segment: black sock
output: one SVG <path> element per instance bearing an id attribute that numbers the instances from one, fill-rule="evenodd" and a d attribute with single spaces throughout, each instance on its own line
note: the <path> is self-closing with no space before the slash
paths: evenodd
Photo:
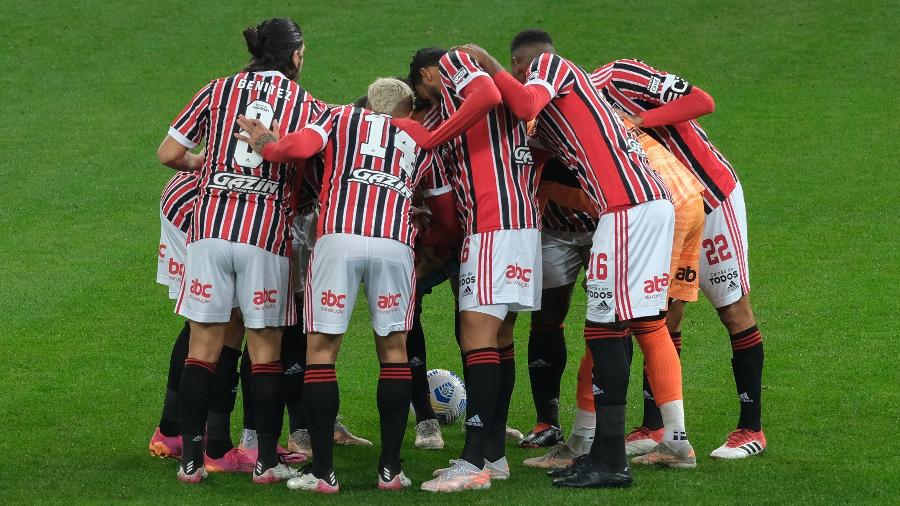
<path id="1" fill-rule="evenodd" d="M 181 423 L 182 431 L 182 468 L 190 474 L 204 464 L 203 436 L 216 368 L 215 364 L 191 358 L 187 358 L 183 369 L 179 394 L 182 417 Z"/>
<path id="2" fill-rule="evenodd" d="M 284 369 L 284 375 L 282 389 L 289 420 L 289 429 L 291 433 L 302 428 L 307 428 L 302 408 L 303 392 L 303 375 L 306 359 L 306 335 L 303 331 L 303 324 L 301 320 L 297 325 L 288 327 L 284 331 L 282 342 L 281 356 Z M 303 315 L 302 299 L 297 297 L 297 314 Z"/>
<path id="3" fill-rule="evenodd" d="M 416 299 L 413 324 L 407 335 L 407 351 L 412 379 L 411 387 L 412 393 L 412 402 L 417 424 L 425 420 L 437 418 L 433 409 L 430 398 L 430 391 L 427 376 L 427 358 L 425 337 L 421 322 L 422 298 L 420 294 Z"/>
<path id="4" fill-rule="evenodd" d="M 252 364 L 247 346 L 245 345 L 241 359 L 240 366 L 240 379 L 243 409 L 243 429 L 256 430 L 256 425 L 253 410 L 252 377 L 251 368 Z"/>
<path id="5" fill-rule="evenodd" d="M 167 388 L 159 424 L 160 431 L 164 436 L 173 437 L 181 434 L 180 421 L 180 412 L 178 398 L 178 394 L 184 362 L 187 357 L 190 335 L 190 327 L 186 321 L 173 346 L 170 356 L 170 362 L 168 373 Z"/>
<path id="6" fill-rule="evenodd" d="M 533 400 L 537 416 L 537 422 L 559 426 L 559 400 L 561 379 L 566 366 L 567 354 L 563 325 L 543 325 L 532 323 L 528 346 L 528 370 Z"/>
<path id="7" fill-rule="evenodd" d="M 614 472 L 623 470 L 626 466 L 624 442 L 625 412 L 626 398 L 629 376 L 628 359 L 626 349 L 626 341 L 630 339 L 628 330 L 599 325 L 591 322 L 586 322 L 585 331 L 585 339 L 592 356 L 594 366 L 592 371 L 596 417 L 595 437 L 590 452 L 593 460 L 601 463 Z"/>
<path id="8" fill-rule="evenodd" d="M 339 393 L 334 364 L 308 364 L 304 377 L 304 401 L 303 406 L 306 416 L 314 459 L 312 466 L 312 473 L 318 478 L 328 480 L 333 471 L 334 425 L 339 406 Z"/>
<path id="9" fill-rule="evenodd" d="M 252 365 L 252 381 L 253 397 L 258 446 L 258 459 L 256 469 L 257 475 L 278 464 L 277 443 L 282 430 L 283 408 L 283 402 L 280 390 L 283 374 L 283 369 L 280 361 Z"/>
<path id="10" fill-rule="evenodd" d="M 514 345 L 511 345 L 498 349 L 500 378 L 498 396 L 494 414 L 489 431 L 488 439 L 485 450 L 485 458 L 491 462 L 495 462 L 505 456 L 505 435 L 510 403 L 515 383 L 515 356 Z"/>
<path id="11" fill-rule="evenodd" d="M 492 421 L 498 400 L 500 385 L 500 362 L 497 348 L 480 348 L 465 353 L 467 395 L 465 443 L 461 458 L 480 469 L 484 467 L 485 451 L 489 437 L 488 429 Z"/>
<path id="12" fill-rule="evenodd" d="M 239 376 L 237 370 L 237 366 L 241 353 L 239 349 L 223 346 L 214 378 L 212 395 L 210 401 L 207 422 L 207 455 L 214 459 L 220 458 L 234 447 L 231 437 L 231 421 L 230 416 L 234 407 Z"/>
<path id="13" fill-rule="evenodd" d="M 762 337 L 756 325 L 750 328 L 731 336 L 730 336 L 733 355 L 731 362 L 740 403 L 740 416 L 737 427 L 757 431 L 761 430 L 761 384 L 764 356 Z"/>
<path id="14" fill-rule="evenodd" d="M 400 472 L 400 451 L 406 427 L 411 393 L 411 373 L 408 364 L 382 363 L 377 389 L 377 403 L 380 419 L 381 441 L 381 455 L 379 461 L 379 473 L 385 466 L 393 473 Z"/>
<path id="15" fill-rule="evenodd" d="M 180 434 L 181 430 L 180 425 L 180 413 L 178 391 L 175 391 L 167 389 L 165 398 L 164 399 L 162 415 L 159 424 L 160 433 L 165 436 L 170 437 L 174 437 Z"/>

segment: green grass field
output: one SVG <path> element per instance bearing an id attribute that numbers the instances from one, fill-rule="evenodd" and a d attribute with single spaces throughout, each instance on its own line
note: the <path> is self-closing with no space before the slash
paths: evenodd
<path id="1" fill-rule="evenodd" d="M 893 2 L 642 2 L 629 9 L 621 2 L 454 1 L 386 2 L 199 2 L 5 2 L 0 10 L 0 83 L 4 127 L 0 139 L 0 323 L 0 423 L 0 503 L 222 503 L 328 501 L 358 504 L 434 501 L 416 489 L 394 496 L 375 490 L 376 449 L 338 448 L 335 461 L 343 492 L 335 499 L 308 497 L 279 486 L 254 487 L 247 476 L 214 475 L 204 486 L 186 487 L 175 481 L 176 462 L 148 458 L 145 446 L 159 416 L 170 346 L 181 324 L 154 278 L 160 189 L 172 172 L 156 162 L 155 151 L 172 117 L 205 81 L 239 70 L 247 60 L 241 29 L 271 15 L 292 16 L 304 27 L 308 48 L 301 83 L 315 95 L 332 103 L 352 102 L 376 76 L 404 74 L 413 51 L 422 46 L 478 42 L 505 61 L 508 41 L 520 28 L 540 26 L 553 34 L 561 53 L 589 69 L 618 57 L 634 57 L 678 73 L 713 94 L 718 111 L 701 122 L 741 175 L 747 199 L 755 307 L 765 340 L 764 423 L 770 446 L 762 456 L 739 462 L 714 462 L 706 457 L 733 427 L 737 413 L 727 336 L 706 300 L 690 306 L 685 322 L 683 363 L 688 427 L 700 459 L 694 471 L 635 470 L 636 486 L 624 491 L 559 491 L 539 472 L 520 465 L 531 452 L 509 447 L 514 477 L 486 492 L 439 498 L 443 503 L 538 503 L 894 503 L 900 500 L 898 326 L 898 170 L 897 83 L 900 79 L 899 8 Z M 365 314 L 357 314 L 338 363 L 343 415 L 357 433 L 377 440 L 377 414 L 374 397 L 378 366 Z M 429 339 L 429 366 L 459 369 L 446 284 L 427 303 L 424 319 Z M 446 429 L 447 450 L 429 453 L 413 450 L 409 431 L 404 453 L 407 473 L 418 484 L 463 446 L 459 426 Z M 584 296 L 578 292 L 568 321 L 570 369 L 564 381 L 564 422 L 567 431 L 573 417 L 574 369 L 580 354 Z M 526 431 L 533 421 L 526 367 L 520 366 L 510 423 Z M 639 423 L 639 376 L 633 375 L 629 424 Z M 516 329 L 520 365 L 525 360 L 527 320 Z"/>

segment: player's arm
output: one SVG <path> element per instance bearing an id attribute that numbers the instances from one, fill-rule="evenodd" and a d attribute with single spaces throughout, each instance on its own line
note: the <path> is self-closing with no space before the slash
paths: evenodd
<path id="1" fill-rule="evenodd" d="M 502 67 L 498 61 L 482 48 L 473 44 L 464 47 L 465 51 L 476 59 L 493 79 L 502 96 L 503 102 L 515 116 L 525 121 L 532 121 L 540 112 L 556 95 L 558 90 L 554 89 L 552 84 L 548 83 L 541 79 L 533 79 L 524 84 L 521 83 Z M 532 74 L 539 61 L 544 59 L 545 55 L 541 55 L 532 65 Z"/>
<path id="2" fill-rule="evenodd" d="M 201 169 L 205 157 L 204 153 L 195 154 L 190 152 L 204 139 L 208 132 L 209 116 L 209 109 L 212 93 L 212 85 L 208 85 L 199 90 L 173 121 L 166 136 L 161 143 L 157 151 L 157 158 L 162 164 L 174 169 L 182 171 L 195 171 Z"/>
<path id="3" fill-rule="evenodd" d="M 674 74 L 658 70 L 640 61 L 625 59 L 613 62 L 611 67 L 610 84 L 627 97 L 658 105 L 636 115 L 624 115 L 638 127 L 655 127 L 688 121 L 713 112 L 715 108 L 714 101 L 709 94 Z"/>
<path id="4" fill-rule="evenodd" d="M 254 151 L 268 161 L 281 163 L 288 162 L 297 162 L 311 158 L 324 149 L 327 142 L 327 135 L 315 128 L 315 124 L 310 124 L 299 130 L 279 138 L 280 125 L 277 120 L 273 121 L 271 130 L 267 128 L 258 119 L 249 119 L 241 115 L 236 121 L 246 134 L 236 133 L 235 138 L 248 143 Z"/>
<path id="5" fill-rule="evenodd" d="M 695 119 L 715 111 L 715 103 L 710 95 L 698 87 L 693 87 L 691 91 L 686 95 L 653 109 L 643 111 L 636 115 L 628 116 L 636 126 L 649 128 L 678 123 Z"/>
<path id="6" fill-rule="evenodd" d="M 201 169 L 205 156 L 205 151 L 197 154 L 192 153 L 176 139 L 168 135 L 163 140 L 157 151 L 157 159 L 165 166 L 181 171 L 196 171 Z"/>
<path id="7" fill-rule="evenodd" d="M 470 128 L 489 112 L 502 103 L 502 99 L 500 93 L 491 78 L 463 52 L 454 50 L 447 53 L 440 62 L 441 73 L 446 85 L 454 86 L 458 95 L 463 98 L 463 102 L 459 109 L 446 121 L 433 131 L 427 141 L 421 145 L 425 149 L 431 149 L 460 135 Z"/>

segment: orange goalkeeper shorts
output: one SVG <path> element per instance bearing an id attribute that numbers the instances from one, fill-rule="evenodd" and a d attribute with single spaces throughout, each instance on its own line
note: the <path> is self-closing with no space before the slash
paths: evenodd
<path id="1" fill-rule="evenodd" d="M 668 298 L 689 302 L 698 301 L 699 279 L 699 257 L 705 217 L 703 202 L 700 194 L 695 194 L 693 198 L 685 199 L 680 207 L 675 209 L 675 226 L 671 262 L 670 280 L 668 292 Z"/>

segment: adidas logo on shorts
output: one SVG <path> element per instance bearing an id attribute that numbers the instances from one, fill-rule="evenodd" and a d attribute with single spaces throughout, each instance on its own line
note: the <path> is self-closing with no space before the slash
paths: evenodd
<path id="1" fill-rule="evenodd" d="M 729 283 L 725 291 L 729 293 L 737 289 L 738 287 L 737 283 L 733 280 Z"/>
<path id="2" fill-rule="evenodd" d="M 468 286 L 463 290 L 462 295 L 464 296 L 468 296 L 473 294 L 473 291 L 470 286 L 469 288 Z"/>
<path id="3" fill-rule="evenodd" d="M 603 311 L 609 311 L 611 308 L 608 303 L 604 300 L 603 300 L 596 306 L 598 310 Z"/>

